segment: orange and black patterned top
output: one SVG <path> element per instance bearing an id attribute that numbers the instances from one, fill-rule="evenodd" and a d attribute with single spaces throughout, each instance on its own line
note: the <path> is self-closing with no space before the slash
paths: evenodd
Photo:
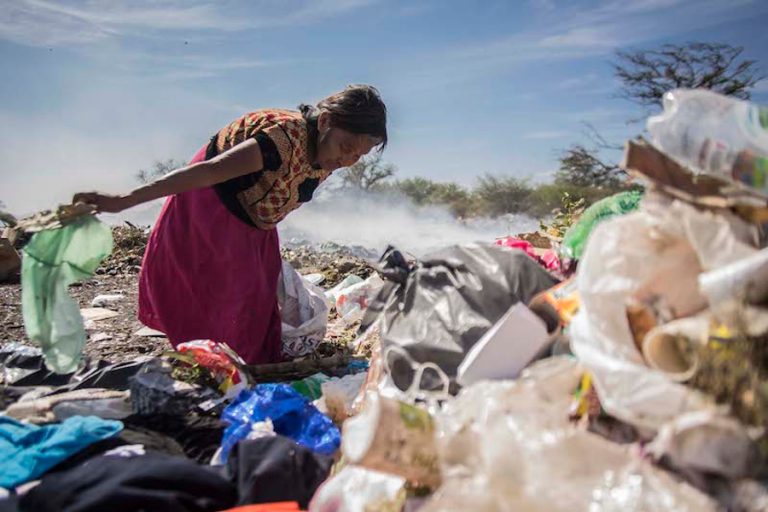
<path id="1" fill-rule="evenodd" d="M 270 109 L 252 112 L 242 116 L 218 132 L 211 140 L 206 157 L 210 158 L 233 147 L 249 138 L 255 138 L 260 146 L 264 163 L 263 169 L 227 181 L 215 186 L 218 195 L 230 211 L 246 222 L 260 229 L 272 229 L 289 213 L 311 199 L 316 187 L 330 176 L 331 172 L 312 166 L 310 153 L 314 151 L 316 128 L 306 121 L 301 113 L 287 110 Z"/>

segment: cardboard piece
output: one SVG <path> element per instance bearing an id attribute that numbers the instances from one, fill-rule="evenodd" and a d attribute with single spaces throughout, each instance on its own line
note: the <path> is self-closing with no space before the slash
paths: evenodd
<path id="1" fill-rule="evenodd" d="M 514 378 L 549 345 L 549 338 L 545 323 L 524 304 L 517 303 L 473 346 L 458 369 L 458 382 L 466 386 L 482 380 Z"/>

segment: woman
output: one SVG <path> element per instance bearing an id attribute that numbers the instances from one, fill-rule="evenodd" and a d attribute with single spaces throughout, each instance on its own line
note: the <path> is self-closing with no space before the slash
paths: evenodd
<path id="1" fill-rule="evenodd" d="M 386 108 L 375 87 L 354 85 L 321 101 L 316 107 L 301 105 L 298 112 L 271 108 L 246 114 L 218 132 L 192 159 L 190 164 L 123 196 L 81 192 L 73 200 L 93 204 L 102 212 L 116 212 L 165 196 L 169 196 L 150 236 L 143 261 L 139 287 L 139 321 L 166 334 L 173 345 L 199 338 L 229 343 L 250 365 L 280 360 L 281 323 L 277 298 L 281 262 L 276 225 L 291 211 L 311 199 L 314 191 L 334 170 L 352 165 L 375 147 L 380 151 L 387 145 Z"/>

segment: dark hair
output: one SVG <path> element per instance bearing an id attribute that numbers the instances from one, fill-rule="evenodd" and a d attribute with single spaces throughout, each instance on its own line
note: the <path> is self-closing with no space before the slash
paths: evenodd
<path id="1" fill-rule="evenodd" d="M 343 129 L 356 134 L 366 134 L 381 140 L 377 150 L 382 151 L 387 144 L 386 115 L 386 107 L 375 87 L 367 85 L 349 85 L 342 91 L 332 95 L 320 101 L 316 107 L 304 104 L 300 105 L 299 109 L 307 120 L 315 120 L 322 111 L 329 113 L 331 124 L 335 127 Z"/>

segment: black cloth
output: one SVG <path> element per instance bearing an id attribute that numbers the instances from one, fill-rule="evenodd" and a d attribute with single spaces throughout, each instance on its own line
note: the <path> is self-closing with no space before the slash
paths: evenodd
<path id="1" fill-rule="evenodd" d="M 196 464 L 184 458 L 148 454 L 143 456 L 128 458 L 116 456 L 105 456 L 96 458 L 69 471 L 45 476 L 39 485 L 18 499 L 20 512 L 134 512 L 138 511 L 189 512 L 210 512 L 233 507 L 238 496 L 235 487 L 211 468 Z"/>
<path id="2" fill-rule="evenodd" d="M 538 293 L 554 286 L 559 281 L 523 252 L 493 245 L 474 244 L 450 246 L 427 255 L 414 265 L 409 264 L 399 251 L 389 248 L 382 257 L 380 271 L 383 277 L 389 281 L 368 307 L 362 322 L 361 332 L 377 319 L 381 319 L 381 344 L 384 351 L 393 346 L 399 346 L 417 363 L 432 362 L 438 365 L 451 380 L 451 391 L 459 390 L 455 380 L 458 366 L 475 343 L 515 304 L 521 301 L 526 304 Z M 389 359 L 394 382 L 400 389 L 407 389 L 414 377 L 414 369 L 400 353 L 392 352 Z M 441 383 L 432 372 L 425 372 L 421 386 L 425 388 L 439 388 Z"/>
<path id="3" fill-rule="evenodd" d="M 131 431 L 140 431 L 146 434 L 154 432 L 175 441 L 181 448 L 186 456 L 202 464 L 208 464 L 220 445 L 226 424 L 214 417 L 199 415 L 195 413 L 189 413 L 185 416 L 155 415 L 146 416 L 134 415 L 122 420 L 126 428 Z M 135 439 L 136 444 L 146 444 L 140 440 Z"/>
<path id="4" fill-rule="evenodd" d="M 297 501 L 302 509 L 306 508 L 319 486 L 329 475 L 333 462 L 332 457 L 320 455 L 298 444 L 292 440 L 281 436 L 274 436 L 239 442 L 231 453 L 227 463 L 227 474 L 238 489 L 238 505 L 291 501 Z"/>
<path id="5" fill-rule="evenodd" d="M 135 427 L 133 428 L 124 428 L 117 437 L 101 440 L 89 446 L 64 460 L 46 472 L 46 475 L 70 470 L 82 464 L 91 459 L 101 456 L 106 452 L 125 445 L 142 445 L 147 453 L 152 452 L 163 455 L 186 457 L 185 451 L 179 443 L 171 437 L 152 430 Z"/>

